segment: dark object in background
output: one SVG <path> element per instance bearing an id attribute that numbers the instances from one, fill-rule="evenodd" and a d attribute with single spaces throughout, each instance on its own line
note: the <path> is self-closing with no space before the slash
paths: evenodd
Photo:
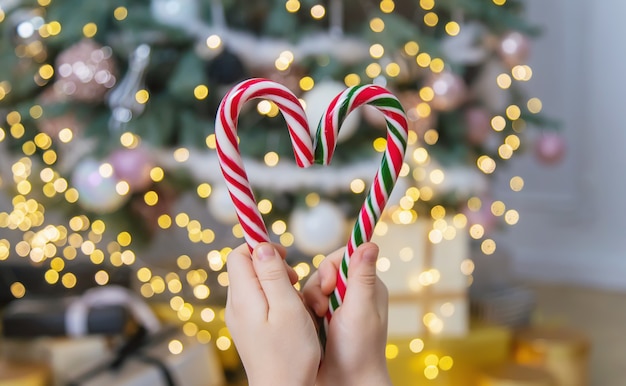
<path id="1" fill-rule="evenodd" d="M 35 266 L 28 264 L 21 263 L 17 264 L 10 263 L 5 261 L 0 267 L 0 307 L 5 306 L 15 299 L 10 290 L 11 285 L 17 282 L 23 284 L 26 290 L 26 297 L 36 296 L 57 297 L 79 295 L 83 293 L 88 289 L 99 286 L 95 281 L 95 274 L 104 267 L 84 262 L 73 264 L 67 261 L 65 271 L 73 273 L 78 279 L 76 285 L 69 289 L 63 286 L 60 281 L 55 284 L 48 284 L 44 278 L 45 272 L 50 268 L 45 266 Z M 130 287 L 132 270 L 127 266 L 123 266 L 118 268 L 106 268 L 109 275 L 109 280 L 108 284 L 113 284 L 128 287 Z"/>
<path id="2" fill-rule="evenodd" d="M 5 337 L 18 338 L 31 338 L 41 336 L 64 336 L 68 335 L 66 319 L 67 310 L 72 301 L 75 301 L 77 297 L 54 298 L 47 297 L 35 298 L 26 298 L 13 301 L 4 311 L 2 317 L 2 333 Z M 122 305 L 106 305 L 89 308 L 86 320 L 87 324 L 86 333 L 91 334 L 110 335 L 121 334 L 125 332 L 132 321 L 132 317 L 126 307 Z"/>

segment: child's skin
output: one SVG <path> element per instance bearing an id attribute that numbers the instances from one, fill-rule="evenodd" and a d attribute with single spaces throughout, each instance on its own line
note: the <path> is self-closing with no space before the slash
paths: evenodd
<path id="1" fill-rule="evenodd" d="M 250 386 L 362 385 L 391 386 L 386 365 L 385 352 L 387 321 L 387 292 L 383 283 L 377 278 L 375 264 L 379 248 L 373 243 L 362 244 L 351 257 L 346 295 L 343 304 L 334 314 L 328 327 L 326 347 L 323 362 L 315 323 L 310 311 L 319 317 L 324 316 L 328 308 L 328 297 L 335 287 L 337 271 L 343 252 L 339 250 L 328 256 L 306 284 L 302 294 L 293 287 L 298 275 L 284 263 L 285 249 L 262 242 L 251 256 L 245 244 L 232 251 L 227 261 L 230 283 L 226 308 L 226 321 L 245 368 Z"/>

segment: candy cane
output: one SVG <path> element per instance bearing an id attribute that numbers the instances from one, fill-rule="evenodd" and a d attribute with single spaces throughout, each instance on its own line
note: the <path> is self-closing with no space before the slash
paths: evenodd
<path id="1" fill-rule="evenodd" d="M 348 114 L 361 105 L 368 104 L 375 106 L 384 114 L 387 124 L 387 146 L 380 165 L 347 244 L 339 272 L 335 291 L 331 294 L 329 312 L 326 319 L 329 321 L 333 313 L 341 304 L 345 295 L 348 272 L 348 264 L 350 257 L 359 245 L 370 240 L 375 226 L 387 202 L 401 169 L 407 144 L 408 128 L 406 116 L 397 98 L 383 87 L 368 85 L 348 88 L 332 100 L 317 129 L 315 146 L 310 136 L 305 114 L 297 98 L 284 86 L 265 79 L 250 79 L 235 86 L 223 99 L 219 107 L 216 119 L 215 131 L 219 164 L 225 179 L 247 242 L 251 252 L 258 243 L 269 241 L 268 233 L 255 201 L 242 161 L 237 140 L 237 119 L 242 106 L 247 101 L 254 98 L 263 98 L 273 101 L 278 107 L 287 122 L 297 164 L 301 167 L 309 167 L 313 162 L 326 165 L 330 163 L 336 147 L 339 128 Z"/>
<path id="2" fill-rule="evenodd" d="M 349 259 L 359 245 L 370 240 L 375 226 L 386 204 L 396 182 L 402 166 L 407 145 L 408 127 L 406 115 L 400 103 L 396 97 L 384 88 L 372 85 L 366 85 L 347 89 L 336 97 L 330 104 L 317 129 L 315 152 L 315 162 L 326 165 L 330 163 L 336 147 L 338 130 L 349 113 L 360 106 L 366 104 L 376 106 L 384 115 L 387 126 L 387 144 L 380 167 L 375 176 L 369 192 L 359 214 L 346 247 L 337 277 L 336 287 L 329 299 L 329 311 L 326 316 L 327 322 L 331 319 L 333 313 L 341 304 L 345 295 L 347 282 Z"/>
<path id="3" fill-rule="evenodd" d="M 301 167 L 309 167 L 313 162 L 313 142 L 311 138 L 305 113 L 302 106 L 293 93 L 284 86 L 269 80 L 256 78 L 244 81 L 237 85 L 224 96 L 217 112 L 215 130 L 218 160 L 247 243 L 251 252 L 259 243 L 271 241 L 268 232 L 257 206 L 240 154 L 237 136 L 237 124 L 239 114 L 244 103 L 251 99 L 258 98 L 264 98 L 270 100 L 276 104 L 286 120 L 294 149 L 294 153 L 297 164 Z"/>

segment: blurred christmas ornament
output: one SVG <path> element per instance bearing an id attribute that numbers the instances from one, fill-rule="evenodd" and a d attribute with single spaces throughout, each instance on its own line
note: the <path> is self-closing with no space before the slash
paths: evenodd
<path id="1" fill-rule="evenodd" d="M 41 105 L 43 112 L 42 116 L 35 121 L 38 129 L 53 138 L 57 138 L 60 131 L 66 128 L 70 129 L 75 137 L 84 131 L 84 123 L 79 121 L 74 111 L 67 109 L 62 109 L 61 105 L 67 100 L 66 96 L 57 92 L 53 87 L 47 87 L 40 95 L 37 99 L 37 103 Z M 67 110 L 65 111 L 57 111 L 59 110 Z"/>
<path id="2" fill-rule="evenodd" d="M 176 192 L 169 186 L 164 184 L 160 184 L 155 186 L 154 190 L 158 197 L 158 200 L 155 205 L 148 205 L 142 195 L 134 195 L 129 203 L 131 211 L 142 219 L 144 227 L 150 234 L 153 234 L 160 229 L 158 222 L 159 217 L 164 214 L 170 214 L 176 201 Z"/>
<path id="3" fill-rule="evenodd" d="M 228 191 L 225 185 L 214 185 L 210 196 L 207 201 L 210 212 L 217 220 L 225 224 L 233 224 L 237 222 L 237 215 Z"/>
<path id="4" fill-rule="evenodd" d="M 145 107 L 145 103 L 138 103 L 136 96 L 137 92 L 145 87 L 144 81 L 145 75 L 145 71 L 149 63 L 150 57 L 150 46 L 143 44 L 134 50 L 129 59 L 129 65 L 127 73 L 114 89 L 107 95 L 107 101 L 112 113 L 109 123 L 110 130 L 118 131 L 133 118 L 143 113 Z"/>
<path id="5" fill-rule="evenodd" d="M 458 75 L 449 71 L 444 71 L 440 73 L 434 73 L 426 80 L 426 86 L 432 88 L 434 95 L 430 105 L 437 110 L 444 111 L 449 111 L 453 110 L 459 106 L 465 101 L 467 94 L 467 89 L 463 79 Z"/>
<path id="6" fill-rule="evenodd" d="M 475 145 L 479 145 L 484 143 L 492 132 L 491 123 L 491 115 L 486 109 L 479 107 L 469 107 L 464 112 L 464 118 L 467 130 L 466 135 L 469 142 Z"/>
<path id="7" fill-rule="evenodd" d="M 311 90 L 304 93 L 303 98 L 306 108 L 306 113 L 311 135 L 315 135 L 320 120 L 330 102 L 340 93 L 346 89 L 345 84 L 332 80 L 323 80 L 312 88 Z M 339 133 L 337 138 L 338 142 L 342 142 L 350 138 L 356 131 L 360 122 L 360 112 L 357 110 L 349 114 L 340 128 Z"/>
<path id="8" fill-rule="evenodd" d="M 526 63 L 530 53 L 530 43 L 528 37 L 517 31 L 513 31 L 504 35 L 500 41 L 498 47 L 498 54 L 506 65 L 510 67 Z"/>
<path id="9" fill-rule="evenodd" d="M 501 61 L 493 59 L 483 65 L 479 75 L 473 84 L 471 92 L 473 98 L 481 101 L 485 108 L 492 112 L 504 111 L 512 102 L 512 96 L 508 89 L 503 88 L 499 86 L 497 80 L 499 75 L 508 73 L 507 69 L 503 66 Z"/>
<path id="10" fill-rule="evenodd" d="M 423 136 L 426 131 L 435 127 L 437 119 L 436 112 L 432 111 L 429 104 L 428 104 L 421 99 L 418 91 L 405 91 L 398 94 L 396 94 L 405 111 L 409 122 L 409 129 L 417 133 L 419 137 Z"/>
<path id="11" fill-rule="evenodd" d="M 208 76 L 217 83 L 223 85 L 227 85 L 235 83 L 235 82 L 243 79 L 246 75 L 246 70 L 241 60 L 231 51 L 226 48 L 208 64 Z"/>
<path id="12" fill-rule="evenodd" d="M 301 252 L 312 255 L 328 253 L 337 248 L 345 241 L 346 227 L 346 218 L 340 208 L 333 203 L 327 201 L 323 201 L 314 207 L 310 208 L 298 208 L 293 211 L 289 220 L 289 228 L 294 237 L 294 244 Z"/>
<path id="13" fill-rule="evenodd" d="M 485 27 L 477 22 L 472 22 L 460 25 L 460 30 L 458 34 L 454 36 L 447 36 L 442 39 L 442 50 L 446 59 L 453 63 L 468 65 L 474 65 L 478 64 L 484 60 L 487 54 L 487 48 L 483 42 L 483 37 L 485 33 Z"/>
<path id="14" fill-rule="evenodd" d="M 56 81 L 54 86 L 60 92 L 66 95 L 72 100 L 81 102 L 96 103 L 102 101 L 106 92 L 116 84 L 116 70 L 111 47 L 102 46 L 90 39 L 84 39 L 63 51 L 57 56 L 55 64 Z"/>
<path id="15" fill-rule="evenodd" d="M 46 58 L 47 53 L 46 48 L 43 44 L 39 30 L 45 23 L 43 9 L 18 9 L 10 14 L 7 25 L 11 28 L 11 38 L 14 45 L 23 49 L 24 54 L 38 61 L 43 62 Z M 1 6 L 3 10 L 8 13 L 4 6 Z"/>
<path id="16" fill-rule="evenodd" d="M 71 181 L 74 188 L 78 191 L 79 195 L 78 203 L 85 209 L 98 213 L 109 213 L 118 209 L 124 204 L 128 197 L 118 194 L 116 190 L 116 186 L 119 181 L 114 178 L 111 170 L 111 175 L 101 172 L 101 164 L 93 159 L 88 159 L 79 163 L 73 173 Z"/>
<path id="17" fill-rule="evenodd" d="M 154 165 L 147 150 L 139 147 L 134 149 L 117 149 L 108 156 L 107 161 L 113 168 L 114 176 L 119 180 L 125 181 L 129 184 L 131 192 L 141 192 L 148 188 L 152 183 L 150 176 L 150 172 Z"/>
<path id="18" fill-rule="evenodd" d="M 537 157 L 541 162 L 547 165 L 552 165 L 561 161 L 566 153 L 566 146 L 564 138 L 559 134 L 555 132 L 545 132 L 535 139 L 534 150 Z"/>
<path id="19" fill-rule="evenodd" d="M 156 21 L 169 26 L 185 28 L 191 24 L 199 20 L 200 11 L 198 3 L 198 0 L 151 0 L 150 5 L 150 9 L 152 16 Z"/>

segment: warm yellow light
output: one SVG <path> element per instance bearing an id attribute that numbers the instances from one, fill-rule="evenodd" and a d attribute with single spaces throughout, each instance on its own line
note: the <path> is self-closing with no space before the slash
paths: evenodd
<path id="1" fill-rule="evenodd" d="M 264 161 L 267 166 L 272 167 L 276 166 L 278 164 L 279 160 L 279 155 L 275 152 L 271 151 L 267 153 L 266 153 L 264 157 Z"/>
<path id="2" fill-rule="evenodd" d="M 360 84 L 361 80 L 359 75 L 352 73 L 345 76 L 344 81 L 344 82 L 347 87 L 357 86 L 356 85 Z"/>
<path id="3" fill-rule="evenodd" d="M 371 20 L 370 21 L 370 29 L 375 32 L 381 32 L 384 30 L 385 26 L 385 24 L 383 20 L 377 17 L 376 17 Z"/>
<path id="4" fill-rule="evenodd" d="M 497 85 L 503 89 L 507 89 L 511 87 L 512 81 L 511 77 L 507 74 L 501 74 L 497 76 L 496 81 Z"/>
<path id="5" fill-rule="evenodd" d="M 288 12 L 293 13 L 297 12 L 300 8 L 300 2 L 297 0 L 288 0 L 285 5 L 286 9 Z"/>
<path id="6" fill-rule="evenodd" d="M 376 63 L 372 63 L 367 66 L 365 71 L 367 76 L 373 79 L 377 77 L 381 74 L 382 70 L 380 64 Z"/>
<path id="7" fill-rule="evenodd" d="M 366 186 L 364 181 L 361 179 L 355 179 L 351 181 L 350 185 L 350 189 L 353 193 L 358 194 L 362 193 L 365 189 Z"/>
<path id="8" fill-rule="evenodd" d="M 498 131 L 498 132 L 503 131 L 506 126 L 506 121 L 504 117 L 500 116 L 494 116 L 491 120 L 491 125 L 493 129 L 493 130 Z"/>
<path id="9" fill-rule="evenodd" d="M 300 88 L 304 91 L 308 91 L 312 89 L 313 88 L 315 83 L 313 79 L 314 78 L 308 77 L 310 76 L 306 76 L 302 78 L 301 78 L 299 82 L 299 84 Z"/>
<path id="10" fill-rule="evenodd" d="M 528 110 L 532 113 L 535 114 L 541 112 L 542 108 L 542 103 L 540 99 L 535 97 L 528 100 L 527 105 Z"/>
<path id="11" fill-rule="evenodd" d="M 423 52 L 419 54 L 418 54 L 416 58 L 416 63 L 421 67 L 425 68 L 429 67 L 429 66 L 431 62 L 431 56 L 427 53 Z"/>
<path id="12" fill-rule="evenodd" d="M 135 93 L 135 100 L 140 104 L 145 104 L 148 102 L 149 98 L 149 93 L 147 90 L 143 89 L 140 90 Z"/>
<path id="13" fill-rule="evenodd" d="M 460 30 L 460 26 L 457 22 L 453 21 L 451 21 L 447 23 L 445 27 L 446 32 L 451 36 L 455 36 L 459 34 Z"/>
<path id="14" fill-rule="evenodd" d="M 393 344 L 387 344 L 385 351 L 385 355 L 387 359 L 393 359 L 397 357 L 399 353 L 399 350 L 397 345 Z"/>
<path id="15" fill-rule="evenodd" d="M 149 191 L 144 194 L 144 199 L 145 203 L 149 206 L 154 206 L 158 203 L 159 197 L 158 199 L 158 194 L 154 191 Z"/>
<path id="16" fill-rule="evenodd" d="M 385 71 L 389 77 L 397 77 L 400 73 L 401 70 L 399 64 L 394 62 L 390 63 L 385 67 Z"/>
<path id="17" fill-rule="evenodd" d="M 312 17 L 319 20 L 320 19 L 324 17 L 326 13 L 326 10 L 324 6 L 319 4 L 317 4 L 312 7 L 310 12 Z"/>
<path id="18" fill-rule="evenodd" d="M 84 36 L 88 38 L 92 38 L 97 32 L 97 26 L 95 23 L 91 22 L 86 24 L 85 24 L 82 30 Z"/>
<path id="19" fill-rule="evenodd" d="M 434 9 L 435 1 L 433 0 L 420 0 L 420 7 L 425 10 L 431 10 L 433 7 Z"/>
<path id="20" fill-rule="evenodd" d="M 117 7 L 114 11 L 114 18 L 119 21 L 126 19 L 126 18 L 128 15 L 128 11 L 126 7 L 120 6 L 121 7 Z"/>
<path id="21" fill-rule="evenodd" d="M 383 13 L 389 13 L 393 12 L 394 8 L 395 8 L 395 4 L 393 0 L 382 0 L 380 3 L 380 8 Z"/>
<path id="22" fill-rule="evenodd" d="M 424 15 L 424 22 L 427 26 L 432 27 L 436 26 L 438 24 L 439 20 L 439 19 L 438 15 L 434 12 L 429 12 Z"/>
<path id="23" fill-rule="evenodd" d="M 209 90 L 207 86 L 205 85 L 199 85 L 194 88 L 194 97 L 199 100 L 203 100 L 207 98 L 209 94 Z"/>
<path id="24" fill-rule="evenodd" d="M 208 48 L 212 49 L 216 49 L 220 47 L 222 43 L 220 36 L 214 34 L 209 36 L 206 40 L 206 44 Z"/>
<path id="25" fill-rule="evenodd" d="M 518 176 L 515 176 L 510 179 L 510 187 L 512 191 L 518 192 L 522 190 L 524 186 L 524 181 L 522 177 Z"/>
<path id="26" fill-rule="evenodd" d="M 419 50 L 419 45 L 417 42 L 413 41 L 408 41 L 404 46 L 404 50 L 407 55 L 414 56 L 418 54 Z"/>
<path id="27" fill-rule="evenodd" d="M 494 160 L 490 157 L 486 155 L 485 155 L 478 157 L 477 164 L 478 168 L 484 173 L 486 174 L 490 174 L 494 172 L 496 168 L 496 164 Z"/>
<path id="28" fill-rule="evenodd" d="M 376 59 L 381 58 L 384 54 L 384 47 L 380 44 L 377 43 L 370 46 L 369 52 L 372 57 Z"/>
<path id="29" fill-rule="evenodd" d="M 494 253 L 496 249 L 496 244 L 494 240 L 490 239 L 485 239 L 481 244 L 481 251 L 486 255 L 490 255 Z"/>

